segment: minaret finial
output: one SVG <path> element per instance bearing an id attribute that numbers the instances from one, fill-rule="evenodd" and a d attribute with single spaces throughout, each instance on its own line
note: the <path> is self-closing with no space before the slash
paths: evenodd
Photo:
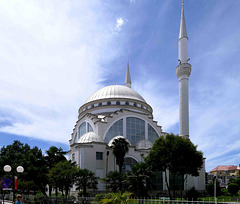
<path id="1" fill-rule="evenodd" d="M 187 33 L 186 25 L 185 21 L 184 12 L 184 1 L 182 0 L 182 6 L 181 19 L 180 26 L 179 39 L 184 37 L 188 38 Z"/>
<path id="2" fill-rule="evenodd" d="M 130 89 L 131 87 L 131 80 L 129 68 L 129 61 L 127 56 L 127 68 L 125 80 L 125 86 L 129 87 Z"/>

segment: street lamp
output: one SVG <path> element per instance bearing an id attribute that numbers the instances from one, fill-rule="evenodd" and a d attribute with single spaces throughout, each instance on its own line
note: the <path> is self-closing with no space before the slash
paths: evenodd
<path id="1" fill-rule="evenodd" d="M 14 178 L 13 183 L 14 181 L 13 186 L 13 190 L 12 188 L 13 192 L 13 204 L 15 199 L 15 194 L 14 190 L 18 189 L 17 188 L 17 176 L 14 176 Z M 10 165 L 5 165 L 4 168 L 3 168 L 6 173 L 7 173 L 11 172 L 12 168 Z M 22 166 L 18 166 L 16 169 L 16 172 L 21 173 L 25 172 L 24 171 L 24 168 Z M 3 204 L 4 202 L 4 197 L 3 199 Z"/>

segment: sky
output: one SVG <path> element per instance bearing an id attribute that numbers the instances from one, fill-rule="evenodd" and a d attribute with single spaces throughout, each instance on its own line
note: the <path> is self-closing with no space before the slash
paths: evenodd
<path id="1" fill-rule="evenodd" d="M 21 0 L 0 0 L 0 7 L 0 135 L 0 147 L 11 144 L 15 139 L 33 146 L 37 146 L 45 152 L 52 145 L 68 150 L 70 137 L 78 115 L 78 109 L 92 93 L 105 86 L 115 84 L 124 84 L 127 60 L 129 57 L 129 62 L 133 89 L 140 93 L 153 109 L 154 118 L 165 132 L 179 134 L 179 119 L 178 80 L 175 73 L 178 62 L 178 39 L 181 11 L 181 0 L 123 0 L 119 1 L 81 0 L 37 0 L 33 1 Z M 206 159 L 206 170 L 209 171 L 219 165 L 240 165 L 240 159 L 240 23 L 240 1 L 232 0 L 184 0 L 185 16 L 189 41 L 189 55 L 192 71 L 189 81 L 190 123 L 190 140 L 203 152 Z"/>

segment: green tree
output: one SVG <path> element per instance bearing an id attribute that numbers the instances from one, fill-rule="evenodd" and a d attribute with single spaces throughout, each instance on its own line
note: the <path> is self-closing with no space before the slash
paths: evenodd
<path id="1" fill-rule="evenodd" d="M 170 197 L 172 197 L 170 192 L 170 188 L 166 176 L 166 171 L 169 170 L 173 176 L 173 196 L 175 199 L 175 175 L 182 175 L 183 182 L 182 180 L 182 189 L 184 189 L 184 174 L 186 176 L 188 175 L 197 176 L 199 175 L 199 171 L 202 167 L 203 163 L 203 155 L 201 151 L 197 151 L 197 146 L 194 145 L 190 140 L 177 135 L 171 134 L 167 134 L 166 137 L 162 136 L 160 137 L 154 142 L 153 147 L 150 152 L 146 158 L 146 162 L 153 167 L 154 170 L 165 171 L 165 180 L 168 190 Z"/>
<path id="2" fill-rule="evenodd" d="M 207 192 L 208 192 L 210 196 L 214 196 L 214 179 L 211 181 L 210 182 L 207 186 Z M 222 193 L 220 185 L 218 179 L 216 182 L 216 192 L 217 196 L 220 196 Z"/>
<path id="3" fill-rule="evenodd" d="M 97 179 L 98 179 L 95 175 L 95 173 L 87 169 L 80 169 L 80 167 L 77 171 L 76 176 L 76 185 L 78 190 L 83 190 L 83 196 L 87 196 L 87 189 L 97 189 L 97 185 L 98 183 Z"/>
<path id="4" fill-rule="evenodd" d="M 61 161 L 65 161 L 67 160 L 65 156 L 67 153 L 66 151 L 62 151 L 64 150 L 60 147 L 61 148 L 57 148 L 56 146 L 51 146 L 46 152 L 45 161 L 46 159 L 48 171 L 49 170 L 55 165 Z M 49 181 L 48 184 L 49 182 L 49 194 L 51 197 L 52 187 L 52 186 Z M 55 188 L 55 194 L 57 197 L 58 193 L 58 189 L 56 188 Z"/>
<path id="5" fill-rule="evenodd" d="M 122 138 L 116 138 L 112 143 L 111 147 L 116 158 L 116 162 L 119 167 L 119 172 L 122 172 L 122 168 L 124 161 L 125 154 L 128 152 L 129 148 L 129 144 L 126 139 Z"/>
<path id="6" fill-rule="evenodd" d="M 153 185 L 152 180 L 155 176 L 155 175 L 150 166 L 146 163 L 142 162 L 143 163 L 139 163 L 131 167 L 131 172 L 130 170 L 127 174 L 127 182 L 129 190 L 137 197 L 144 197 L 148 196 L 148 193 L 151 189 L 152 191 Z"/>
<path id="7" fill-rule="evenodd" d="M 106 189 L 109 191 L 115 192 L 122 191 L 124 188 L 124 180 L 125 182 L 127 178 L 125 174 L 117 171 L 112 171 L 108 173 L 106 177 L 101 180 L 106 184 Z"/>
<path id="8" fill-rule="evenodd" d="M 235 183 L 230 183 L 228 186 L 228 192 L 232 195 L 237 195 L 237 194 L 239 190 L 239 188 L 237 184 Z"/>
<path id="9" fill-rule="evenodd" d="M 61 161 L 57 163 L 54 167 L 49 170 L 48 178 L 51 185 L 55 187 L 56 189 L 60 188 L 63 194 L 64 189 L 65 190 L 65 194 L 67 197 L 70 189 L 73 185 L 75 183 L 77 171 L 78 171 L 77 166 L 76 168 L 75 163 L 71 163 L 71 161 L 64 160 L 66 161 Z"/>
<path id="10" fill-rule="evenodd" d="M 44 194 L 47 182 L 46 177 L 47 169 L 43 154 L 41 150 L 37 147 L 30 148 L 29 144 L 24 144 L 19 141 L 14 141 L 13 144 L 2 147 L 0 151 L 0 166 L 10 165 L 12 167 L 12 171 L 7 174 L 3 171 L 3 168 L 0 168 L 0 176 L 2 177 L 5 175 L 11 177 L 18 176 L 19 186 L 18 184 L 18 189 L 35 191 L 41 190 Z M 17 166 L 24 166 L 24 172 L 20 174 L 16 172 Z"/>

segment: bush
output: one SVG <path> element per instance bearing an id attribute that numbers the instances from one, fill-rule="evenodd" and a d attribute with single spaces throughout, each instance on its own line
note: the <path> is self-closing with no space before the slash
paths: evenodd
<path id="1" fill-rule="evenodd" d="M 214 196 L 214 181 L 211 181 L 207 186 L 207 192 L 208 192 L 210 196 Z M 222 193 L 218 180 L 216 183 L 217 196 L 220 196 Z"/>
<path id="2" fill-rule="evenodd" d="M 186 199 L 191 200 L 197 201 L 197 199 L 199 196 L 199 194 L 197 190 L 193 187 L 191 189 L 187 191 L 186 196 L 185 194 Z"/>
<path id="3" fill-rule="evenodd" d="M 112 198 L 114 193 L 108 193 L 106 194 L 96 194 L 95 197 L 95 201 L 99 202 L 103 199 L 108 199 Z"/>
<path id="4" fill-rule="evenodd" d="M 84 197 L 84 194 L 83 191 L 79 191 L 78 194 L 79 197 Z M 89 192 L 86 192 L 86 196 L 85 197 L 89 197 L 90 196 Z"/>
<path id="5" fill-rule="evenodd" d="M 225 196 L 229 196 L 230 195 L 228 191 L 228 189 L 224 188 L 222 190 L 222 194 Z"/>
<path id="6" fill-rule="evenodd" d="M 236 183 L 232 183 L 228 185 L 228 192 L 233 195 L 237 195 L 239 188 L 237 184 Z"/>

